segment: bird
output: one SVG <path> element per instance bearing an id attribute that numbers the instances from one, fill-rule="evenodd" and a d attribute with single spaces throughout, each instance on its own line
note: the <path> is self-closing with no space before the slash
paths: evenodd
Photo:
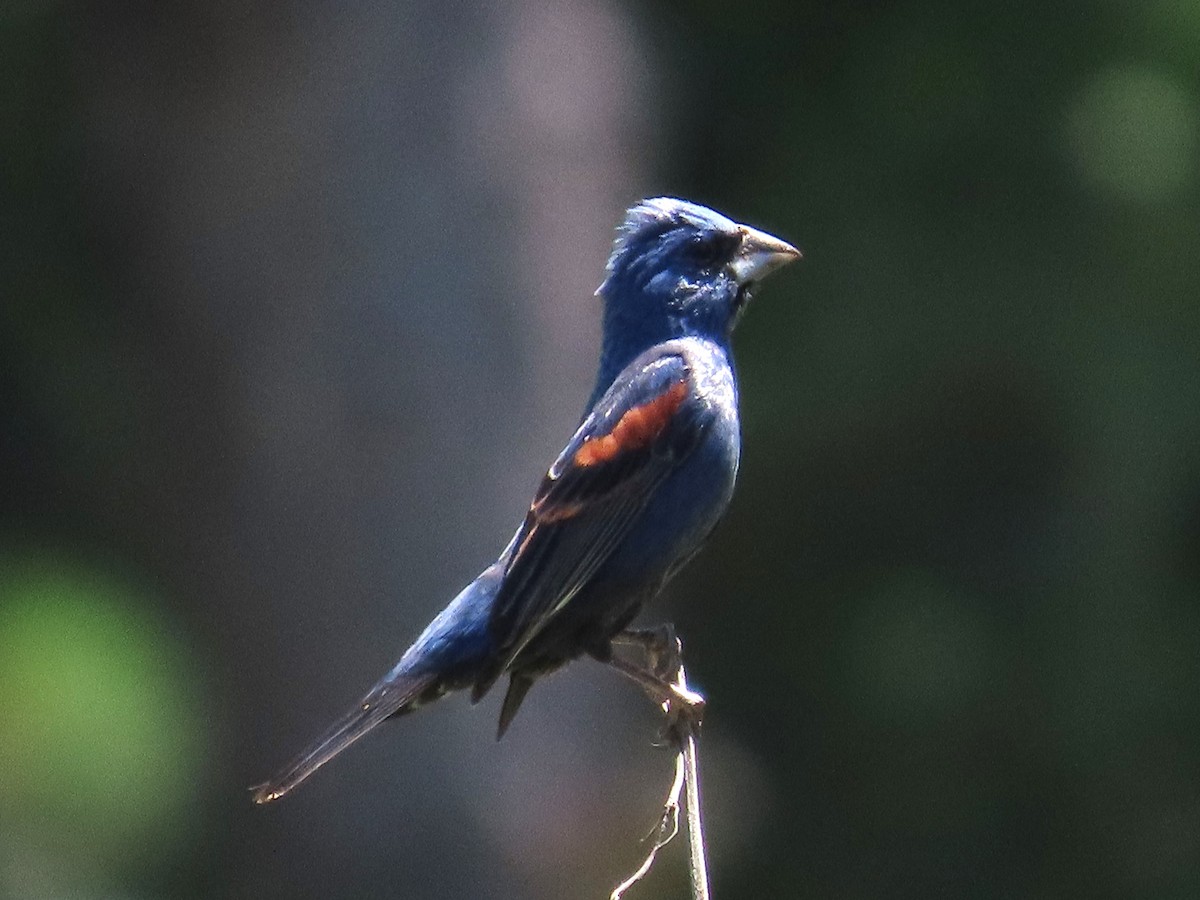
<path id="1" fill-rule="evenodd" d="M 276 801 L 385 720 L 407 714 L 452 692 L 467 690 L 476 703 L 505 675 L 509 681 L 498 719 L 497 740 L 504 735 L 534 682 L 583 655 L 614 665 L 662 700 L 699 708 L 703 699 L 666 682 L 660 673 L 622 660 L 613 647 L 622 642 L 663 647 L 663 634 L 629 629 L 637 614 L 698 551 L 725 513 L 733 493 L 741 449 L 737 383 L 731 351 L 731 334 L 763 277 L 802 256 L 791 244 L 698 204 L 666 196 L 636 202 L 619 225 L 598 294 L 603 305 L 601 350 L 597 378 L 582 420 L 540 483 L 524 519 L 501 554 L 433 619 L 393 667 L 340 719 L 268 781 L 251 789 L 255 804 Z"/>

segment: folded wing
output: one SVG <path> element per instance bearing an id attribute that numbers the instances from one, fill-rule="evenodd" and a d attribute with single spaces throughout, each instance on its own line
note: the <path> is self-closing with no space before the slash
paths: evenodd
<path id="1" fill-rule="evenodd" d="M 476 681 L 472 697 L 480 698 L 526 647 L 591 579 L 627 534 L 657 487 L 699 443 L 707 424 L 705 403 L 695 396 L 693 379 L 683 356 L 658 347 L 632 362 L 596 405 L 545 476 L 515 541 L 503 580 L 491 612 L 490 627 L 497 656 Z M 507 719 L 516 712 L 506 704 Z"/>

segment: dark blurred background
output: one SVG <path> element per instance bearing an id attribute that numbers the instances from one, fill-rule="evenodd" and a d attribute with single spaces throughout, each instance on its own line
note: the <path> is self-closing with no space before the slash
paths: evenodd
<path id="1" fill-rule="evenodd" d="M 602 265 L 622 209 L 643 195 L 674 194 L 704 202 L 802 245 L 808 258 L 766 285 L 737 336 L 746 442 L 739 493 L 713 543 L 646 618 L 679 623 L 692 677 L 711 699 L 703 753 L 717 897 L 1185 898 L 1200 895 L 1200 10 L 1197 0 L 696 3 L 521 0 L 493 9 L 466 2 L 91 3 L 11 0 L 0 13 L 0 898 L 600 898 L 635 865 L 672 771 L 648 702 L 587 661 L 538 686 L 504 743 L 493 743 L 497 697 L 473 708 L 460 696 L 374 736 L 275 808 L 252 809 L 246 792 L 344 709 L 506 541 L 591 389 Z M 634 897 L 683 897 L 687 891 L 682 849 L 673 846 Z"/>

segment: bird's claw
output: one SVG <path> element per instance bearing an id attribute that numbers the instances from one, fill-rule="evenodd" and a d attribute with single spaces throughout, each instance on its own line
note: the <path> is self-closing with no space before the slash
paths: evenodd
<path id="1" fill-rule="evenodd" d="M 614 644 L 636 647 L 642 652 L 644 662 L 640 665 L 621 658 L 611 658 L 608 663 L 640 684 L 650 698 L 663 709 L 666 719 L 656 744 L 678 750 L 683 747 L 687 739 L 698 735 L 706 704 L 704 697 L 688 688 L 683 674 L 681 642 L 671 624 L 665 624 L 653 628 L 631 629 L 622 632 L 612 639 Z"/>

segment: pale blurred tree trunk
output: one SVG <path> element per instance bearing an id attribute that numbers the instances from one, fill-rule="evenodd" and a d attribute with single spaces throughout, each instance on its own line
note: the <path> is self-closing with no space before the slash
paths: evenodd
<path id="1" fill-rule="evenodd" d="M 93 15 L 79 45 L 78 77 L 86 111 L 87 191 L 138 374 L 138 439 L 122 463 L 96 481 L 94 500 L 132 556 L 152 559 L 183 620 L 196 630 L 220 721 L 212 723 L 218 754 L 211 809 L 197 811 L 233 825 L 210 861 L 245 896 L 378 896 L 390 884 L 403 896 L 527 896 L 531 877 L 556 897 L 565 866 L 606 870 L 589 845 L 598 827 L 584 805 L 559 802 L 567 826 L 545 815 L 554 800 L 603 796 L 587 779 L 613 772 L 563 721 L 586 719 L 593 691 L 547 692 L 525 715 L 526 754 L 498 751 L 490 739 L 495 711 L 457 709 L 391 729 L 323 775 L 285 808 L 252 811 L 241 789 L 279 763 L 380 673 L 437 609 L 502 547 L 540 475 L 568 434 L 592 385 L 599 302 L 592 297 L 619 213 L 642 189 L 654 111 L 640 37 L 612 3 L 530 1 L 490 10 L 469 3 L 296 4 L 266 9 L 204 3 L 185 10 L 138 7 Z"/>

